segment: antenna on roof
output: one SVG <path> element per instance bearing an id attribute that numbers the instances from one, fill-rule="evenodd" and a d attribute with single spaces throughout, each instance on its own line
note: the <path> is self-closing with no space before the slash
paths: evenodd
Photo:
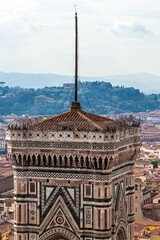
<path id="1" fill-rule="evenodd" d="M 75 4 L 75 102 L 77 102 L 77 98 L 78 86 L 78 20 L 76 6 Z"/>
<path id="2" fill-rule="evenodd" d="M 78 102 L 78 20 L 76 6 L 75 4 L 75 98 L 73 102 L 72 103 L 71 110 L 78 110 L 76 109 L 80 110 L 81 109 L 80 102 Z"/>

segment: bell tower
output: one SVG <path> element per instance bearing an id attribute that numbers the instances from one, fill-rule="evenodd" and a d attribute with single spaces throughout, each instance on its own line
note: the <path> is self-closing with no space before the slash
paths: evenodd
<path id="1" fill-rule="evenodd" d="M 115 120 L 89 113 L 82 110 L 80 104 L 77 100 L 78 78 L 78 41 L 77 12 L 75 18 L 76 33 L 75 40 L 75 100 L 72 104 L 70 111 L 64 113 L 56 116 L 46 117 L 29 118 L 24 120 L 16 120 L 9 124 L 7 130 L 8 152 L 9 158 L 13 165 L 14 169 L 15 205 L 15 240 L 96 240 L 102 239 L 117 240 L 134 240 L 134 234 L 133 224 L 134 220 L 134 165 L 135 157 L 139 151 L 140 141 L 140 127 L 139 122 L 132 118 Z"/>

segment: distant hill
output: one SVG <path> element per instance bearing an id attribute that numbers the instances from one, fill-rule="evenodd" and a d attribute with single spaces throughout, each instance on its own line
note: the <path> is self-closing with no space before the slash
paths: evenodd
<path id="1" fill-rule="evenodd" d="M 5 81 L 7 86 L 12 87 L 19 86 L 23 88 L 44 88 L 45 86 L 49 87 L 56 86 L 63 86 L 63 83 L 72 83 L 75 77 L 71 76 L 63 75 L 50 74 L 52 73 L 40 74 L 10 73 L 0 72 L 0 81 Z M 109 82 L 113 85 L 123 86 L 128 87 L 132 87 L 137 88 L 146 93 L 160 93 L 160 76 L 156 76 L 152 74 L 148 73 L 134 73 L 136 74 L 122 75 L 112 75 L 101 77 L 86 77 L 84 76 L 80 77 L 81 81 L 89 81 L 87 82 L 100 81 Z"/>
<path id="2" fill-rule="evenodd" d="M 93 82 L 85 82 L 81 85 L 79 83 L 79 88 L 78 97 L 81 103 L 83 110 L 95 113 L 96 114 L 118 114 L 126 112 L 134 113 L 148 110 L 151 111 L 156 109 L 160 109 L 160 94 L 156 94 L 146 95 L 138 90 L 132 87 L 128 88 L 113 86 L 108 82 L 100 82 L 97 81 Z M 73 89 L 67 89 L 63 87 L 47 87 L 40 89 L 24 89 L 15 87 L 10 88 L 6 86 L 7 87 L 0 87 L 0 115 L 7 115 L 13 113 L 19 115 L 25 114 L 32 115 L 53 115 L 61 113 L 70 109 L 71 103 L 74 97 L 74 93 Z"/>

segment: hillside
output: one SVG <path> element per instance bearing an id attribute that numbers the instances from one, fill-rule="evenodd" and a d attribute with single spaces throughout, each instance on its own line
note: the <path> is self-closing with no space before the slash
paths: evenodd
<path id="1" fill-rule="evenodd" d="M 5 82 L 7 86 L 11 87 L 20 86 L 23 88 L 36 88 L 34 89 L 40 88 L 56 86 L 63 86 L 63 83 L 72 83 L 74 78 L 73 76 L 62 75 L 58 75 L 49 73 L 44 74 L 14 73 L 10 73 L 0 72 L 0 82 L 3 81 Z M 148 73 L 134 73 L 136 74 L 122 75 L 113 75 L 101 77 L 86 77 L 84 76 L 80 77 L 80 78 L 82 82 L 87 81 L 91 82 L 96 81 L 100 81 L 109 82 L 114 85 L 137 88 L 146 93 L 160 93 L 160 87 L 159 83 L 160 81 L 160 76 L 156 76 L 152 74 Z"/>
<path id="2" fill-rule="evenodd" d="M 81 102 L 82 107 L 85 111 L 89 111 L 98 114 L 102 114 L 130 112 L 138 112 L 142 111 L 160 109 L 160 95 L 154 94 L 150 95 L 146 95 L 138 90 L 133 88 L 113 87 L 110 83 L 102 82 L 85 82 L 82 89 L 81 85 L 79 83 L 79 99 Z M 35 115 L 53 115 L 61 113 L 70 109 L 71 102 L 73 99 L 73 89 L 66 89 L 62 87 L 48 87 L 41 89 L 26 89 L 18 88 L 0 87 L 0 115 L 7 115 L 13 113 L 20 115 L 24 114 Z M 86 96 L 89 100 L 90 104 L 89 106 Z M 83 90 L 85 90 L 85 95 Z"/>

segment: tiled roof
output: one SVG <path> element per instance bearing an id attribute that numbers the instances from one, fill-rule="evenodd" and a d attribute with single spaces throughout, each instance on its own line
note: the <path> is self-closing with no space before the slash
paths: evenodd
<path id="1" fill-rule="evenodd" d="M 137 178 L 136 176 L 135 181 L 136 182 L 142 182 L 142 179 L 141 178 Z"/>
<path id="2" fill-rule="evenodd" d="M 149 174 L 150 179 L 151 178 L 155 178 L 155 175 L 153 174 Z"/>
<path id="3" fill-rule="evenodd" d="M 12 223 L 6 222 L 7 223 L 0 224 L 0 233 L 4 233 L 13 229 L 13 224 Z"/>
<path id="4" fill-rule="evenodd" d="M 134 232 L 134 237 L 135 237 L 139 236 L 140 232 Z"/>
<path id="5" fill-rule="evenodd" d="M 70 130 L 75 131 L 73 130 L 90 131 L 96 131 L 107 130 L 108 127 L 112 127 L 114 124 L 113 120 L 109 119 L 105 117 L 98 116 L 90 113 L 85 112 L 81 110 L 72 110 L 56 116 L 53 116 L 47 119 L 41 121 L 35 124 L 31 127 L 34 130 L 50 130 L 54 131 L 59 130 Z"/>
<path id="6" fill-rule="evenodd" d="M 71 110 L 62 114 L 48 118 L 32 125 L 31 129 L 34 130 L 50 130 L 55 131 L 59 130 L 60 131 L 69 130 L 74 131 L 78 130 L 83 131 L 115 131 L 116 129 L 120 129 L 130 127 L 133 125 L 139 126 L 137 121 L 133 119 L 112 120 L 106 117 L 100 116 L 90 113 L 81 110 L 80 106 L 80 104 L 78 108 L 74 108 L 74 101 L 72 104 Z"/>
<path id="7" fill-rule="evenodd" d="M 143 206 L 143 209 L 153 209 L 153 204 L 147 204 Z"/>
<path id="8" fill-rule="evenodd" d="M 142 174 L 144 173 L 140 170 L 136 168 L 134 170 L 134 174 Z"/>
<path id="9" fill-rule="evenodd" d="M 156 228 L 158 229 L 154 229 L 150 232 L 151 236 L 155 236 L 153 235 L 159 236 L 160 234 L 160 228 Z"/>
<path id="10" fill-rule="evenodd" d="M 146 220 L 141 220 L 139 221 L 135 221 L 135 224 L 140 224 L 138 223 L 143 224 L 146 226 L 148 225 L 153 226 L 160 226 L 160 221 Z M 136 231 L 137 231 L 137 230 L 136 229 Z"/>
<path id="11" fill-rule="evenodd" d="M 160 193 L 158 194 L 157 195 L 152 198 L 154 199 L 159 198 L 160 197 Z"/>
<path id="12" fill-rule="evenodd" d="M 153 204 L 154 208 L 156 209 L 160 209 L 160 203 L 156 203 L 158 204 Z"/>
<path id="13" fill-rule="evenodd" d="M 139 221 L 136 221 L 134 222 L 135 232 L 139 232 L 145 225 L 144 223 Z"/>
<path id="14" fill-rule="evenodd" d="M 8 129 L 16 129 L 16 130 L 20 129 L 25 129 L 41 131 L 45 130 L 48 131 L 103 131 L 115 131 L 117 130 L 131 128 L 132 126 L 139 127 L 140 124 L 136 119 L 132 118 L 116 120 L 113 120 L 106 117 L 100 116 L 90 113 L 81 110 L 80 103 L 78 102 L 73 102 L 72 105 L 71 110 L 67 112 L 55 116 L 44 118 L 39 118 L 20 120 L 16 120 L 12 122 L 12 123 L 8 125 Z"/>
<path id="15" fill-rule="evenodd" d="M 14 197 L 14 189 L 11 190 L 3 193 L 1 194 L 4 196 L 9 196 Z"/>
<path id="16" fill-rule="evenodd" d="M 144 186 L 146 187 L 142 190 L 143 194 L 145 194 L 152 190 L 153 189 L 149 186 Z"/>

